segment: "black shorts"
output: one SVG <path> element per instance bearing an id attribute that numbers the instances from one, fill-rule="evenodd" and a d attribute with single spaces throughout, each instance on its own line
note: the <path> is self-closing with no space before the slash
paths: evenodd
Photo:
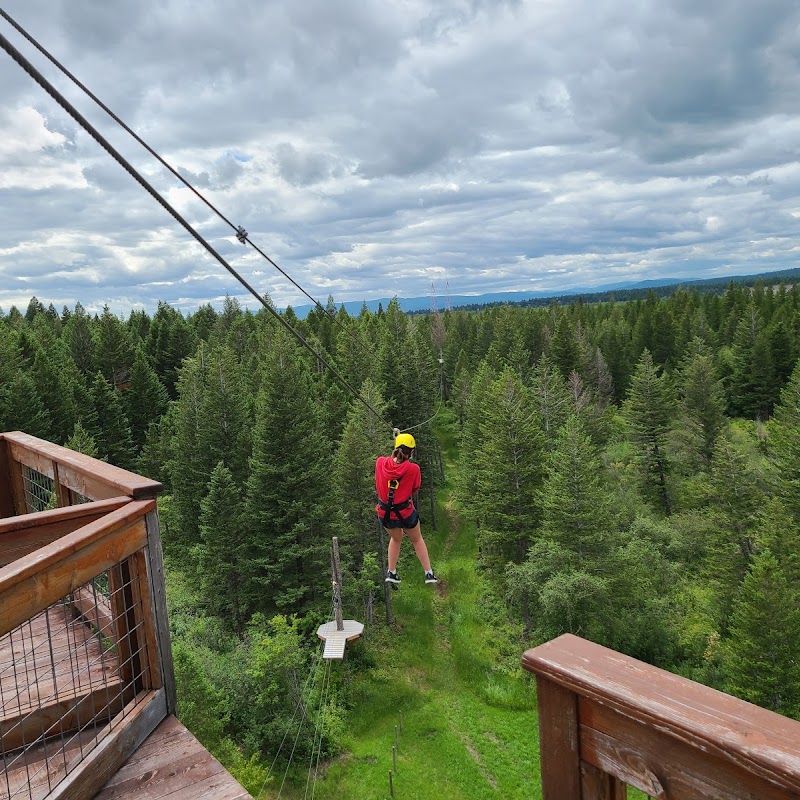
<path id="1" fill-rule="evenodd" d="M 400 528 L 407 529 L 414 528 L 419 521 L 419 511 L 415 508 L 411 515 L 406 519 L 399 520 L 391 519 L 387 525 L 383 521 L 383 516 L 381 515 L 376 518 L 387 528 Z"/>

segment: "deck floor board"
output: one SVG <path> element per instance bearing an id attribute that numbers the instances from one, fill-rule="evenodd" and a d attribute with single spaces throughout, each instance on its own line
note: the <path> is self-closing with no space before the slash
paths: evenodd
<path id="1" fill-rule="evenodd" d="M 252 800 L 249 794 L 174 716 L 166 718 L 96 796 L 94 800 L 184 800 L 199 798 L 206 800 Z"/>

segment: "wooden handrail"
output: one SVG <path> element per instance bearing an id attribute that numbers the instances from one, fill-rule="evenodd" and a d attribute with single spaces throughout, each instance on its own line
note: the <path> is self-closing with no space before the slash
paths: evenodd
<path id="1" fill-rule="evenodd" d="M 147 545 L 146 515 L 156 509 L 155 499 L 131 502 L 31 553 L 20 558 L 0 569 L 0 636 L 5 634 L 111 567 Z"/>
<path id="2" fill-rule="evenodd" d="M 102 726 L 97 740 L 66 778 L 52 787 L 49 796 L 56 800 L 81 800 L 94 794 L 168 713 L 175 713 L 176 700 L 164 586 L 164 574 L 156 499 L 163 486 L 159 483 L 20 432 L 0 433 L 0 634 L 9 644 L 30 639 L 30 650 L 50 640 L 51 662 L 34 660 L 15 673 L 9 692 L 20 699 L 20 708 L 0 716 L 0 733 L 4 748 L 27 748 L 54 729 L 68 733 L 90 724 Z M 92 674 L 89 651 L 113 661 L 112 673 Z M 69 661 L 52 662 L 52 642 L 67 642 Z M 57 670 L 70 684 L 54 693 Z M 63 608 L 63 620 L 52 619 L 52 606 Z M 89 582 L 102 575 L 105 594 Z M 127 702 L 126 710 L 109 719 Z M 49 510 L 33 511 L 46 505 Z"/>
<path id="3" fill-rule="evenodd" d="M 73 491 L 94 500 L 123 495 L 136 499 L 154 498 L 164 489 L 160 483 L 22 432 L 0 433 L 0 441 L 6 442 L 6 450 L 11 459 L 39 471 Z"/>
<path id="4" fill-rule="evenodd" d="M 522 667 L 536 675 L 539 694 L 543 793 L 545 800 L 571 800 L 604 797 L 624 797 L 624 784 L 629 784 L 657 798 L 758 798 L 762 800 L 800 798 L 800 723 L 572 635 L 567 634 L 524 653 Z"/>
<path id="5" fill-rule="evenodd" d="M 0 567 L 8 565 L 19 558 L 47 545 L 61 537 L 131 502 L 128 496 L 113 498 L 0 519 Z"/>

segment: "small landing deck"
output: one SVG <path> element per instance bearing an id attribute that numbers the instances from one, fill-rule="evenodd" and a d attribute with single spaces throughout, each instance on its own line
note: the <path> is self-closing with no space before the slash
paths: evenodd
<path id="1" fill-rule="evenodd" d="M 173 715 L 163 720 L 125 764 L 108 782 L 94 800 L 159 800 L 164 797 L 170 800 L 252 800 L 251 796 Z"/>

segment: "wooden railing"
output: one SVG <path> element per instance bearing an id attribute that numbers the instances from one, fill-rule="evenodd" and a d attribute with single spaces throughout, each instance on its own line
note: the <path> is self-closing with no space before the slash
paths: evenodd
<path id="1" fill-rule="evenodd" d="M 524 653 L 522 665 L 537 677 L 543 800 L 626 800 L 626 785 L 634 787 L 659 800 L 789 800 L 800 797 L 800 723 L 571 635 L 565 635 Z"/>
<path id="2" fill-rule="evenodd" d="M 4 771 L 0 777 L 0 797 L 90 799 L 167 714 L 175 711 L 175 696 L 156 499 L 161 484 L 22 433 L 0 434 L 0 757 Z"/>

